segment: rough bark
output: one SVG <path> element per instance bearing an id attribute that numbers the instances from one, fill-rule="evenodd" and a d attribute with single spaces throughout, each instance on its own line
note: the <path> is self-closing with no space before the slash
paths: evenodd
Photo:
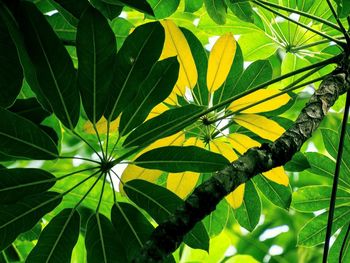
<path id="1" fill-rule="evenodd" d="M 198 186 L 182 205 L 164 222 L 155 229 L 149 241 L 146 242 L 140 254 L 134 261 L 135 263 L 146 262 L 162 262 L 165 257 L 177 249 L 184 237 L 194 226 L 198 222 L 215 210 L 216 206 L 225 196 L 233 191 L 241 184 L 246 182 L 256 175 L 287 163 L 295 153 L 299 151 L 304 142 L 308 139 L 317 128 L 327 113 L 330 107 L 334 104 L 338 97 L 348 91 L 350 87 L 350 79 L 348 75 L 348 61 L 343 61 L 335 71 L 324 79 L 319 88 L 310 99 L 303 109 L 295 122 L 282 136 L 272 143 L 264 144 L 258 148 L 251 148 L 243 155 L 224 169 L 216 173 L 210 179 Z"/>

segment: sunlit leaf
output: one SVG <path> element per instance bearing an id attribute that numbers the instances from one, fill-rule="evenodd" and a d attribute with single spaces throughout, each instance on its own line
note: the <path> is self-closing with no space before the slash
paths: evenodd
<path id="1" fill-rule="evenodd" d="M 289 179 L 282 166 L 281 166 L 273 168 L 269 171 L 262 173 L 263 175 L 264 176 L 271 181 L 286 186 L 288 186 L 289 182 Z"/>
<path id="2" fill-rule="evenodd" d="M 25 262 L 39 263 L 43 262 L 62 263 L 67 263 L 71 262 L 72 251 L 78 239 L 79 234 L 80 222 L 80 218 L 79 214 L 76 210 L 70 209 L 65 209 L 56 216 L 51 220 L 49 224 L 45 227 L 40 236 L 38 242 L 34 248 L 28 256 Z"/>
<path id="3" fill-rule="evenodd" d="M 328 259 L 330 263 L 333 263 L 346 262 L 350 260 L 350 253 L 349 249 L 350 247 L 349 245 L 350 239 L 345 240 L 345 238 L 347 230 L 348 225 L 345 225 L 337 237 L 330 250 Z M 340 252 L 342 248 L 343 244 L 344 241 L 344 249 L 342 255 L 342 257 Z"/>
<path id="4" fill-rule="evenodd" d="M 252 22 L 254 21 L 253 16 L 253 10 L 251 6 L 248 1 L 232 0 L 225 0 L 225 2 L 232 12 L 240 19 L 247 22 Z"/>
<path id="5" fill-rule="evenodd" d="M 174 13 L 179 5 L 180 1 L 181 0 L 148 0 L 147 2 L 150 4 L 153 10 L 155 17 L 158 19 L 169 17 L 172 13 Z"/>
<path id="6" fill-rule="evenodd" d="M 226 199 L 229 204 L 231 207 L 236 209 L 240 207 L 242 205 L 244 198 L 245 188 L 245 184 L 242 184 L 238 186 L 233 192 L 226 196 Z"/>
<path id="7" fill-rule="evenodd" d="M 226 17 L 227 7 L 224 1 L 225 0 L 214 0 L 216 1 L 210 0 L 204 0 L 204 3 L 207 11 L 209 15 L 216 23 L 221 24 L 225 24 L 226 20 Z"/>
<path id="8" fill-rule="evenodd" d="M 185 0 L 185 12 L 191 12 L 191 13 L 195 12 L 201 8 L 203 4 L 203 0 Z"/>
<path id="9" fill-rule="evenodd" d="M 220 87 L 224 82 L 231 68 L 234 58 L 236 50 L 236 42 L 232 34 L 226 34 L 218 39 L 212 49 L 210 53 L 208 65 L 207 80 L 207 86 L 209 91 L 213 92 L 220 88 Z"/>
<path id="10" fill-rule="evenodd" d="M 295 172 L 300 172 L 305 170 L 311 167 L 306 157 L 303 153 L 300 152 L 295 154 L 294 155 L 291 160 L 284 165 L 285 170 Z"/>
<path id="11" fill-rule="evenodd" d="M 134 180 L 128 182 L 125 186 L 125 190 L 130 199 L 145 210 L 159 223 L 163 222 L 166 219 L 176 210 L 176 208 L 180 206 L 183 201 L 173 193 L 166 189 L 151 183 L 145 181 L 139 180 Z M 193 248 L 198 248 L 208 250 L 209 246 L 209 238 L 203 224 L 200 221 L 185 237 L 184 242 Z"/>

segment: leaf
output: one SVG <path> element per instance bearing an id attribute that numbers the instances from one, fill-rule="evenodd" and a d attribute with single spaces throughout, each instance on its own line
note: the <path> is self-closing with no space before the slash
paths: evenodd
<path id="1" fill-rule="evenodd" d="M 142 180 L 134 180 L 126 183 L 124 189 L 130 199 L 134 202 L 139 206 L 148 212 L 157 223 L 161 223 L 169 217 L 183 202 L 179 197 L 165 188 Z M 209 238 L 203 224 L 200 222 L 195 225 L 195 227 L 184 237 L 184 242 L 188 245 L 193 248 L 198 248 L 206 250 L 210 249 L 209 248 Z"/>
<path id="2" fill-rule="evenodd" d="M 347 230 L 347 226 L 345 225 L 337 237 L 330 250 L 328 260 L 329 263 L 333 263 L 346 262 L 350 261 L 349 246 L 350 239 L 345 240 L 345 238 Z M 344 241 L 345 243 L 344 249 L 343 251 L 342 258 L 340 258 L 340 252 Z"/>
<path id="3" fill-rule="evenodd" d="M 38 242 L 34 248 L 27 257 L 26 262 L 31 263 L 39 263 L 43 262 L 58 263 L 71 263 L 72 250 L 77 242 L 79 236 L 80 222 L 80 217 L 78 212 L 74 209 L 64 209 L 50 221 L 50 223 L 45 227 L 40 236 Z"/>
<path id="4" fill-rule="evenodd" d="M 123 7 L 122 5 L 113 4 L 109 4 L 105 2 L 102 0 L 90 0 L 91 4 L 104 15 L 104 16 L 110 20 L 114 20 L 113 19 L 118 17 L 122 11 Z"/>
<path id="5" fill-rule="evenodd" d="M 290 187 L 286 187 L 269 180 L 262 175 L 257 175 L 259 176 L 254 177 L 253 181 L 254 183 L 264 196 L 271 202 L 275 205 L 284 209 L 288 210 L 290 206 L 292 199 L 292 192 Z"/>
<path id="6" fill-rule="evenodd" d="M 299 152 L 297 152 L 297 153 L 293 155 L 292 159 L 284 165 L 285 170 L 293 172 L 300 172 L 305 170 L 311 168 L 311 167 L 306 157 L 303 153 Z"/>
<path id="7" fill-rule="evenodd" d="M 72 26 L 76 27 L 79 21 L 80 17 L 84 12 L 90 5 L 88 1 L 89 0 L 76 0 L 73 2 L 70 0 L 50 0 L 50 2 L 65 18 Z"/>
<path id="8" fill-rule="evenodd" d="M 183 11 L 193 13 L 197 11 L 201 8 L 203 4 L 203 0 L 185 0 L 185 10 Z"/>
<path id="9" fill-rule="evenodd" d="M 245 228 L 249 231 L 253 231 L 259 221 L 261 213 L 261 201 L 259 196 L 252 182 L 248 181 L 245 185 L 245 190 L 243 202 L 241 206 L 234 210 L 234 215 L 236 219 L 241 226 Z"/>
<path id="10" fill-rule="evenodd" d="M 326 212 L 312 219 L 303 226 L 300 231 L 298 235 L 298 246 L 312 247 L 320 244 L 324 241 L 326 233 L 327 224 L 328 218 L 328 212 Z M 348 220 L 350 212 L 350 206 L 343 206 L 335 209 L 334 214 L 332 231 L 332 235 L 341 227 L 348 223 Z"/>
<path id="11" fill-rule="evenodd" d="M 166 146 L 168 147 L 163 147 L 152 150 L 143 154 L 134 161 L 135 164 L 141 167 L 151 169 L 156 169 L 174 173 L 180 172 L 191 171 L 201 173 L 210 172 L 214 172 L 222 169 L 226 166 L 230 164 L 229 160 L 219 154 L 194 146 Z"/>
<path id="12" fill-rule="evenodd" d="M 207 53 L 203 47 L 203 46 L 199 39 L 189 30 L 185 28 L 180 28 L 185 37 L 190 48 L 195 65 L 197 73 L 197 85 L 194 86 L 193 91 L 195 95 L 195 100 L 197 100 L 197 103 L 201 105 L 208 105 L 208 98 L 209 100 L 208 90 L 206 84 L 206 77 L 207 73 L 208 61 Z"/>
<path id="13" fill-rule="evenodd" d="M 224 83 L 231 68 L 234 58 L 236 50 L 236 42 L 232 34 L 228 33 L 218 39 L 214 45 L 210 53 L 208 64 L 207 81 L 207 85 L 209 92 L 213 92 L 220 88 L 220 86 Z"/>
<path id="14" fill-rule="evenodd" d="M 19 158 L 40 159 L 46 160 L 55 159 L 58 155 L 57 147 L 50 137 L 39 128 L 31 122 L 19 116 L 4 109 L 0 108 L 0 151 L 6 155 L 15 156 Z"/>
<path id="15" fill-rule="evenodd" d="M 16 262 L 21 261 L 21 257 L 18 250 L 17 249 L 14 244 L 11 244 L 10 246 L 6 248 L 3 252 L 5 255 L 9 263 L 10 262 Z"/>
<path id="16" fill-rule="evenodd" d="M 139 125 L 145 120 L 152 109 L 168 97 L 172 90 L 177 80 L 179 68 L 179 65 L 175 57 L 163 60 L 156 63 L 147 77 L 141 85 L 140 89 L 136 97 L 124 111 L 121 118 L 119 129 L 121 135 L 126 134 Z"/>
<path id="17" fill-rule="evenodd" d="M 82 96 L 82 100 L 86 114 L 91 122 L 97 123 L 104 113 L 106 106 L 106 99 L 108 96 L 110 85 L 114 74 L 113 69 L 115 61 L 116 51 L 116 42 L 114 34 L 108 23 L 107 19 L 102 16 L 96 9 L 90 7 L 83 14 L 79 22 L 77 32 L 76 46 L 79 65 L 78 72 L 78 84 Z"/>
<path id="18" fill-rule="evenodd" d="M 225 0 L 204 0 L 204 3 L 207 11 L 210 17 L 218 24 L 225 24 L 226 22 L 226 17 L 227 7 L 224 1 Z"/>
<path id="19" fill-rule="evenodd" d="M 337 9 L 337 13 L 340 18 L 344 18 L 349 16 L 350 14 L 350 8 L 348 0 L 335 0 L 335 3 L 336 1 L 338 7 Z"/>
<path id="20" fill-rule="evenodd" d="M 18 235 L 29 230 L 46 214 L 51 211 L 58 206 L 61 201 L 61 196 L 57 193 L 51 192 L 48 192 L 36 195 L 33 195 L 22 200 L 12 205 L 0 205 L 0 251 L 7 247 L 9 245 L 16 239 Z"/>
<path id="21" fill-rule="evenodd" d="M 314 186 L 308 186 L 300 188 L 295 192 L 293 194 L 293 199 L 292 204 L 293 208 L 299 211 L 306 212 L 312 212 L 329 208 L 330 203 L 332 188 L 331 186 L 318 186 L 312 185 Z M 337 189 L 336 204 L 336 208 L 343 204 L 350 203 L 350 193 L 341 189 Z"/>
<path id="22" fill-rule="evenodd" d="M 120 243 L 122 244 L 126 254 L 129 263 L 138 253 L 143 246 L 145 242 L 149 239 L 153 230 L 153 227 L 150 222 L 146 219 L 142 213 L 133 206 L 127 203 L 119 202 L 112 207 L 111 218 L 113 224 L 118 234 L 116 237 L 118 238 Z"/>
<path id="23" fill-rule="evenodd" d="M 180 131 L 187 126 L 193 123 L 195 120 L 190 119 L 190 117 L 202 111 L 205 107 L 202 107 L 190 104 L 182 107 L 169 110 L 147 121 L 141 125 L 130 134 L 125 140 L 123 144 L 124 147 L 128 147 L 140 145 L 146 145 L 151 143 L 157 140 L 174 134 Z"/>
<path id="24" fill-rule="evenodd" d="M 43 108 L 38 102 L 36 98 L 29 98 L 27 99 L 17 99 L 15 102 L 8 110 L 36 124 L 39 124 L 46 118 L 51 114 Z"/>
<path id="25" fill-rule="evenodd" d="M 67 21 L 64 16 L 60 13 L 55 13 L 54 15 L 44 17 L 47 19 L 55 33 L 57 34 L 60 39 L 68 41 L 75 41 L 76 37 L 76 28 L 67 22 Z"/>
<path id="26" fill-rule="evenodd" d="M 251 6 L 248 1 L 230 0 L 225 0 L 226 5 L 227 5 L 232 12 L 240 19 L 246 22 L 254 23 L 253 13 L 254 12 Z"/>
<path id="27" fill-rule="evenodd" d="M 6 169 L 0 170 L 0 204 L 8 204 L 16 202 L 30 195 L 40 193 L 45 191 L 51 188 L 55 183 L 55 177 L 51 174 L 43 170 L 31 168 L 14 168 L 12 169 Z"/>
<path id="28" fill-rule="evenodd" d="M 242 92 L 250 90 L 259 85 L 270 80 L 272 77 L 272 67 L 269 61 L 264 60 L 260 60 L 254 62 L 248 66 L 248 67 L 240 78 L 237 84 L 234 89 L 234 91 L 232 95 L 236 95 L 242 93 Z"/>
<path id="29" fill-rule="evenodd" d="M 111 4 L 125 5 L 134 9 L 152 16 L 154 16 L 154 13 L 148 1 L 144 0 L 102 0 L 105 2 Z"/>
<path id="30" fill-rule="evenodd" d="M 145 79 L 160 56 L 164 41 L 164 31 L 159 22 L 152 22 L 139 26 L 130 34 L 117 54 L 116 67 L 114 74 L 115 78 L 112 80 L 112 84 L 109 93 L 109 103 L 105 115 L 109 117 L 110 120 L 114 120 L 129 104 L 132 99 L 134 99 L 138 92 L 142 83 Z"/>
<path id="31" fill-rule="evenodd" d="M 258 135 L 262 138 L 267 139 L 271 141 L 274 141 L 280 137 L 284 132 L 285 131 L 283 127 L 281 127 L 278 123 L 263 116 L 258 115 L 254 114 L 240 114 L 233 117 L 233 120 L 238 124 L 253 132 Z"/>
<path id="32" fill-rule="evenodd" d="M 165 18 L 168 17 L 175 12 L 179 5 L 180 1 L 181 0 L 148 0 L 147 2 L 150 4 L 153 10 L 154 14 L 157 19 Z"/>
<path id="33" fill-rule="evenodd" d="M 110 23 L 110 25 L 115 35 L 117 43 L 117 48 L 120 49 L 120 48 L 123 44 L 125 40 L 128 36 L 131 29 L 134 27 L 132 23 L 131 23 L 127 20 L 120 17 L 114 19 Z"/>
<path id="34" fill-rule="evenodd" d="M 209 215 L 203 219 L 203 223 L 210 237 L 211 238 L 212 238 L 218 235 L 223 231 L 226 226 L 228 222 L 230 213 L 230 208 L 226 201 L 221 201 L 216 207 L 216 209 Z"/>
<path id="35" fill-rule="evenodd" d="M 117 236 L 121 233 L 116 231 L 111 222 L 108 218 L 101 214 L 97 213 L 92 215 L 89 220 L 87 226 L 87 230 L 85 238 L 85 242 L 87 253 L 87 262 L 92 263 L 97 262 L 95 263 L 105 262 L 103 263 L 112 262 L 118 262 L 122 263 L 127 262 L 126 255 L 123 249 L 123 245 L 126 243 L 121 243 Z"/>
<path id="36" fill-rule="evenodd" d="M 80 102 L 78 89 L 76 85 L 76 75 L 71 58 L 59 39 L 41 13 L 32 3 L 22 1 L 21 5 L 22 13 L 20 21 L 20 26 L 23 33 L 25 42 L 29 56 L 35 68 L 40 91 L 46 98 L 49 102 L 54 112 L 64 125 L 71 129 L 73 129 L 77 123 L 80 111 Z"/>
<path id="37" fill-rule="evenodd" d="M 2 66 L 0 68 L 0 106 L 5 108 L 11 106 L 20 92 L 22 85 L 23 77 L 23 73 L 21 65 L 18 56 L 16 47 L 10 35 L 9 30 L 4 20 L 0 13 L 0 62 Z"/>
<path id="38" fill-rule="evenodd" d="M 288 94 L 284 94 L 270 99 L 269 98 L 281 92 L 278 90 L 264 89 L 260 89 L 232 102 L 228 108 L 233 112 L 250 113 L 250 114 L 266 112 L 272 111 L 277 109 L 284 105 L 286 105 L 291 98 Z M 265 99 L 269 100 L 259 103 L 258 102 Z"/>
<path id="39" fill-rule="evenodd" d="M 184 97 L 187 88 L 191 89 L 196 85 L 198 76 L 196 66 L 188 43 L 184 35 L 174 22 L 170 20 L 161 21 L 165 31 L 165 40 L 163 49 L 160 60 L 166 58 L 173 56 L 177 56 L 180 66 L 178 80 L 175 87 L 174 92 Z"/>

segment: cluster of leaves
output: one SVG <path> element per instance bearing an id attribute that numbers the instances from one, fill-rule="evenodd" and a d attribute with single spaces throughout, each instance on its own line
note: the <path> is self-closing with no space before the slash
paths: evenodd
<path id="1" fill-rule="evenodd" d="M 328 45 L 331 40 L 342 41 L 332 22 L 321 24 L 325 20 L 332 20 L 326 5 L 301 1 L 285 2 L 285 15 L 295 9 L 312 14 L 300 22 L 307 24 L 315 17 L 319 17 L 311 27 L 301 27 L 288 20 L 278 22 L 278 15 L 262 9 L 257 12 L 252 9 L 251 4 L 269 6 L 279 1 L 197 1 L 185 1 L 183 17 L 173 14 L 181 4 L 179 0 L 163 1 L 115 0 L 43 1 L 0 1 L 0 161 L 5 165 L 0 167 L 0 262 L 19 261 L 22 254 L 28 262 L 68 262 L 86 260 L 90 262 L 130 262 L 150 236 L 156 224 L 163 222 L 183 201 L 196 185 L 206 180 L 211 173 L 223 168 L 250 148 L 278 138 L 290 124 L 288 109 L 293 108 L 296 97 L 291 91 L 320 80 L 332 67 L 332 60 L 320 61 L 340 53 L 340 48 Z M 216 210 L 186 236 L 184 242 L 187 246 L 178 251 L 182 260 L 191 259 L 188 247 L 210 251 L 213 262 L 222 260 L 229 243 L 241 235 L 231 231 L 238 224 L 252 232 L 260 221 L 263 208 L 276 211 L 274 218 L 283 210 L 288 210 L 292 199 L 292 190 L 284 170 L 300 173 L 311 165 L 311 172 L 332 171 L 333 162 L 322 154 L 297 154 L 290 163 L 258 176 L 238 189 L 219 204 Z M 305 213 L 327 208 L 330 197 L 329 186 L 303 187 L 296 192 L 292 207 Z M 299 244 L 305 246 L 320 245 L 325 234 L 325 212 L 309 222 L 300 232 Z M 256 242 L 266 228 L 278 224 L 270 219 L 237 245 L 238 252 L 252 255 L 262 261 L 273 241 L 268 239 L 260 251 L 247 251 L 249 242 Z M 193 31 L 176 25 L 172 20 L 152 21 L 170 16 L 176 22 L 196 19 L 204 7 L 215 22 L 228 25 L 227 29 L 213 30 L 205 16 Z M 345 171 L 340 200 L 337 204 L 334 232 L 348 223 L 345 216 L 348 211 Z M 337 135 L 324 129 L 326 148 L 335 159 Z M 344 227 L 330 253 L 342 251 L 345 260 L 349 251 L 341 249 L 348 232 Z M 221 34 L 209 54 L 203 47 L 202 36 Z M 340 14 L 347 16 L 347 7 L 338 0 Z M 318 158 L 325 159 L 326 168 L 317 170 Z M 132 25 L 133 9 L 143 13 L 142 18 L 135 18 Z M 39 165 L 29 160 L 45 160 L 40 168 L 22 168 Z M 229 30 L 241 35 L 238 44 Z M 131 17 L 129 21 L 120 16 L 123 10 Z M 275 52 L 286 52 L 283 62 Z M 315 30 L 324 31 L 326 40 L 320 37 Z M 126 168 L 122 174 L 117 168 L 126 164 Z M 227 245 L 217 248 L 224 238 Z M 168 256 L 169 263 L 177 260 L 172 256 Z M 311 202 L 324 197 L 325 202 Z M 255 61 L 245 67 L 244 61 Z M 227 14 L 227 6 L 235 15 Z M 291 229 L 296 227 L 289 221 Z"/>

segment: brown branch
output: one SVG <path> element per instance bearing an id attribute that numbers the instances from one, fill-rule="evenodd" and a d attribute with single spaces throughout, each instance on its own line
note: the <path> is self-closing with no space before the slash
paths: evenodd
<path id="1" fill-rule="evenodd" d="M 308 139 L 317 128 L 327 113 L 330 107 L 333 105 L 340 95 L 345 93 L 350 87 L 348 75 L 348 63 L 343 63 L 333 73 L 325 78 L 316 92 L 302 110 L 299 116 L 293 125 L 279 138 L 274 143 L 264 144 L 258 148 L 251 148 L 243 155 L 224 169 L 218 172 L 208 180 L 197 187 L 194 191 L 187 199 L 182 206 L 177 209 L 169 218 L 155 229 L 151 237 L 146 243 L 142 249 L 140 255 L 133 261 L 137 263 L 144 262 L 162 262 L 165 257 L 177 249 L 183 240 L 183 238 L 194 226 L 198 222 L 215 210 L 216 206 L 225 196 L 233 191 L 240 185 L 246 182 L 256 175 L 287 163 L 295 153 L 299 151 L 304 142 Z"/>

